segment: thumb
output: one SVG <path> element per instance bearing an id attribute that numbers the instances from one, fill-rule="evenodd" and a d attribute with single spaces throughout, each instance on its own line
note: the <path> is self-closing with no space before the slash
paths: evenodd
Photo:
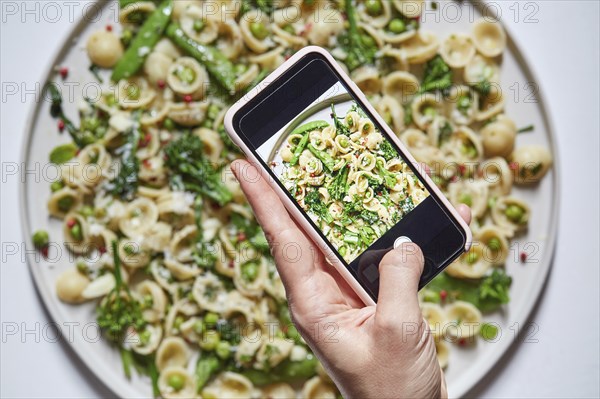
<path id="1" fill-rule="evenodd" d="M 380 274 L 380 282 L 376 315 L 376 320 L 384 321 L 384 325 L 400 325 L 404 322 L 420 322 L 422 318 L 417 295 L 419 282 L 424 266 L 424 257 L 419 247 L 413 243 L 404 243 L 399 247 L 387 253 L 380 262 L 379 270 Z"/>

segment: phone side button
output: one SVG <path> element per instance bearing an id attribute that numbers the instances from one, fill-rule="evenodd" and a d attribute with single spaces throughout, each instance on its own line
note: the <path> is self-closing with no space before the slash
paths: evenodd
<path id="1" fill-rule="evenodd" d="M 411 242 L 413 241 L 409 238 L 405 236 L 401 236 L 397 238 L 396 239 L 394 242 L 394 246 L 393 244 L 394 249 L 399 248 L 402 244 Z"/>

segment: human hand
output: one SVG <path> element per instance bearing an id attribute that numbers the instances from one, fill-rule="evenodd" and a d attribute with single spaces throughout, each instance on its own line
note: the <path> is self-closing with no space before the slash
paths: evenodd
<path id="1" fill-rule="evenodd" d="M 414 244 L 406 244 L 386 254 L 380 263 L 380 285 L 377 306 L 365 306 L 335 268 L 327 263 L 323 254 L 294 222 L 276 194 L 252 164 L 238 159 L 232 165 L 232 170 L 238 179 L 267 237 L 280 275 L 285 287 L 292 317 L 298 330 L 316 355 L 345 397 L 370 398 L 427 398 L 447 396 L 444 377 L 437 360 L 435 344 L 421 313 L 417 296 L 419 280 L 423 270 L 424 260 L 421 250 Z M 300 251 L 293 260 L 284 252 L 291 244 Z M 470 209 L 462 205 L 458 210 L 468 224 L 470 220 Z"/>

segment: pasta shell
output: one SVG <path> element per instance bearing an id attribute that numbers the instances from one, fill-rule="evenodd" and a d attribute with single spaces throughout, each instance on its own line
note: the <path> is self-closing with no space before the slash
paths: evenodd
<path id="1" fill-rule="evenodd" d="M 64 302 L 73 304 L 82 302 L 86 300 L 82 295 L 83 292 L 90 283 L 90 281 L 88 277 L 81 273 L 75 268 L 70 268 L 60 274 L 56 282 L 56 293 L 59 299 Z"/>
<path id="2" fill-rule="evenodd" d="M 208 106 L 208 102 L 202 101 L 203 102 L 179 103 L 175 103 L 170 106 L 168 114 L 168 117 L 179 124 L 188 127 L 192 127 L 200 125 L 205 119 Z"/>
<path id="3" fill-rule="evenodd" d="M 447 344 L 442 340 L 436 340 L 435 343 L 436 353 L 438 361 L 440 368 L 444 369 L 448 366 L 449 354 L 449 349 Z"/>
<path id="4" fill-rule="evenodd" d="M 95 279 L 89 283 L 81 293 L 81 297 L 87 299 L 93 299 L 102 297 L 108 294 L 115 286 L 115 279 L 113 273 L 107 273 Z"/>
<path id="5" fill-rule="evenodd" d="M 481 18 L 473 24 L 473 41 L 475 46 L 480 53 L 487 57 L 495 57 L 500 55 L 504 50 L 506 46 L 506 35 L 499 21 L 490 21 L 489 18 Z"/>
<path id="6" fill-rule="evenodd" d="M 502 195 L 506 195 L 510 193 L 513 185 L 513 175 L 506 160 L 500 157 L 494 157 L 482 162 L 479 166 L 479 173 L 483 180 L 487 181 L 490 191 L 490 195 L 495 196 Z"/>
<path id="7" fill-rule="evenodd" d="M 447 330 L 451 337 L 457 339 L 464 339 L 471 338 L 477 335 L 480 328 L 482 316 L 480 311 L 475 306 L 470 303 L 462 301 L 456 301 L 447 307 L 447 318 L 455 325 Z"/>
<path id="8" fill-rule="evenodd" d="M 486 246 L 484 255 L 490 262 L 494 266 L 498 266 L 504 264 L 509 254 L 509 244 L 504 232 L 493 225 L 487 225 L 482 227 L 477 231 L 476 240 L 480 242 Z"/>
<path id="9" fill-rule="evenodd" d="M 517 172 L 515 174 L 515 182 L 519 184 L 533 184 L 539 182 L 546 174 L 552 165 L 553 162 L 551 153 L 549 152 L 547 148 L 533 145 L 534 146 L 523 146 L 519 147 L 511 154 L 510 158 L 513 165 L 517 168 Z"/>
<path id="10" fill-rule="evenodd" d="M 304 383 L 302 390 L 302 397 L 308 399 L 332 399 L 336 398 L 336 390 L 333 385 L 327 383 L 322 380 L 319 376 L 315 376 Z"/>
<path id="11" fill-rule="evenodd" d="M 133 351 L 142 355 L 148 355 L 156 351 L 162 339 L 162 327 L 149 324 L 140 332 L 134 331 L 127 335 L 126 342 L 130 344 Z"/>
<path id="12" fill-rule="evenodd" d="M 191 95 L 194 100 L 203 98 L 208 87 L 209 82 L 208 75 L 205 68 L 201 65 L 193 57 L 180 57 L 170 66 L 166 81 L 172 90 L 179 95 Z"/>
<path id="13" fill-rule="evenodd" d="M 475 47 L 471 38 L 468 34 L 452 34 L 445 39 L 442 43 L 439 51 L 441 56 L 448 65 L 453 68 L 462 68 L 466 66 L 476 53 Z"/>
<path id="14" fill-rule="evenodd" d="M 436 337 L 441 336 L 446 322 L 446 316 L 444 311 L 440 305 L 435 304 L 427 302 L 421 303 L 421 310 L 423 317 L 427 323 L 429 327 L 430 332 Z"/>
<path id="15" fill-rule="evenodd" d="M 393 2 L 396 9 L 405 16 L 409 18 L 415 18 L 420 16 L 423 10 L 424 6 L 424 0 L 394 0 Z"/>
<path id="16" fill-rule="evenodd" d="M 436 55 L 439 45 L 439 41 L 437 37 L 434 33 L 422 30 L 419 30 L 415 35 L 402 42 L 402 46 L 401 48 L 404 53 L 404 55 L 409 64 L 419 64 L 428 61 Z"/>
<path id="17" fill-rule="evenodd" d="M 162 371 L 170 367 L 186 367 L 190 357 L 190 351 L 188 346 L 182 338 L 171 336 L 163 339 L 156 353 L 156 365 L 159 371 Z"/>
<path id="18" fill-rule="evenodd" d="M 161 287 L 156 283 L 150 280 L 144 280 L 135 286 L 134 290 L 141 303 L 146 304 L 142 312 L 144 319 L 149 322 L 153 323 L 162 320 L 165 314 L 167 303 L 167 297 Z"/>
<path id="19" fill-rule="evenodd" d="M 490 259 L 486 253 L 486 247 L 480 243 L 474 243 L 470 250 L 462 255 L 447 268 L 446 267 L 446 272 L 453 277 L 465 279 L 476 279 L 484 277 L 490 269 L 492 264 Z"/>
<path id="20" fill-rule="evenodd" d="M 384 28 L 389 22 L 391 18 L 392 14 L 391 3 L 388 1 L 381 1 L 381 12 L 377 15 L 373 15 L 369 14 L 366 8 L 365 1 L 360 1 L 362 2 L 358 2 L 357 8 L 357 12 L 361 20 L 365 23 L 379 29 Z"/>
<path id="21" fill-rule="evenodd" d="M 170 366 L 161 371 L 158 382 L 158 385 L 161 396 L 166 399 L 185 399 L 195 397 L 196 393 L 196 383 L 194 378 L 184 367 L 178 366 Z M 177 390 L 172 387 L 168 381 L 177 375 L 178 379 L 183 381 L 183 386 Z"/>
<path id="22" fill-rule="evenodd" d="M 499 115 L 496 120 L 484 126 L 481 130 L 482 141 L 486 157 L 507 157 L 512 153 L 516 138 L 517 130 L 513 121 L 503 115 Z"/>
<path id="23" fill-rule="evenodd" d="M 501 197 L 497 199 L 492 209 L 491 214 L 494 221 L 499 227 L 507 231 L 507 235 L 511 236 L 516 232 L 521 231 L 527 228 L 528 223 L 530 216 L 530 207 L 523 201 L 511 196 L 506 197 Z"/>
<path id="24" fill-rule="evenodd" d="M 396 71 L 386 76 L 383 80 L 383 93 L 396 99 L 400 104 L 404 103 L 417 93 L 419 89 L 419 82 L 415 76 L 408 72 L 402 71 Z"/>
<path id="25" fill-rule="evenodd" d="M 236 373 L 227 371 L 222 373 L 211 383 L 203 389 L 202 394 L 203 397 L 225 398 L 236 399 L 242 399 L 251 397 L 254 389 L 254 387 L 251 381 L 243 375 Z"/>

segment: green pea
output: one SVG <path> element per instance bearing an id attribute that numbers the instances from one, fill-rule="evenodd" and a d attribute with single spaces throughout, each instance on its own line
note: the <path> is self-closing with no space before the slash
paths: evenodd
<path id="1" fill-rule="evenodd" d="M 180 391 L 184 386 L 185 382 L 184 378 L 181 375 L 177 374 L 172 374 L 168 379 L 167 384 L 176 391 Z"/>
<path id="2" fill-rule="evenodd" d="M 220 359 L 226 359 L 230 357 L 231 353 L 231 345 L 226 341 L 221 341 L 216 345 L 215 352 Z"/>
<path id="3" fill-rule="evenodd" d="M 248 68 L 245 64 L 239 63 L 234 66 L 234 72 L 237 76 L 241 75 L 246 72 Z"/>
<path id="4" fill-rule="evenodd" d="M 491 238 L 488 242 L 488 246 L 491 250 L 496 251 L 501 249 L 501 243 L 499 239 L 494 237 L 495 238 Z"/>
<path id="5" fill-rule="evenodd" d="M 347 251 L 347 247 L 345 246 L 341 246 L 343 247 L 340 247 L 338 251 L 339 253 L 342 257 L 345 256 L 345 255 Z"/>
<path id="6" fill-rule="evenodd" d="M 70 229 L 70 233 L 73 238 L 78 241 L 80 241 L 83 239 L 83 235 L 80 223 L 78 222 L 76 222 Z"/>
<path id="7" fill-rule="evenodd" d="M 76 263 L 76 267 L 79 272 L 83 274 L 87 274 L 89 271 L 89 269 L 87 265 L 84 261 L 81 260 Z"/>
<path id="8" fill-rule="evenodd" d="M 64 183 L 61 181 L 56 181 L 51 183 L 50 188 L 52 192 L 55 192 L 63 188 L 64 187 Z"/>
<path id="9" fill-rule="evenodd" d="M 195 20 L 193 24 L 193 27 L 194 31 L 199 32 L 200 32 L 204 29 L 206 25 L 204 21 L 200 20 Z"/>
<path id="10" fill-rule="evenodd" d="M 153 306 L 153 299 L 152 295 L 148 294 L 143 296 L 143 307 L 145 308 L 149 308 Z"/>
<path id="11" fill-rule="evenodd" d="M 81 129 L 86 130 L 91 132 L 95 132 L 95 131 L 100 125 L 100 121 L 98 118 L 94 117 L 83 118 Z"/>
<path id="12" fill-rule="evenodd" d="M 220 335 L 215 331 L 207 331 L 204 335 L 202 339 L 199 344 L 201 348 L 201 349 L 210 351 L 215 349 L 218 344 L 219 344 L 220 340 Z"/>
<path id="13" fill-rule="evenodd" d="M 252 282 L 257 278 L 259 270 L 258 265 L 256 262 L 251 261 L 246 263 L 242 265 L 241 270 L 242 277 L 244 280 L 248 282 Z"/>
<path id="14" fill-rule="evenodd" d="M 214 103 L 209 106 L 207 113 L 208 118 L 213 120 L 216 119 L 220 111 L 220 108 Z"/>
<path id="15" fill-rule="evenodd" d="M 139 334 L 139 337 L 142 344 L 144 345 L 148 343 L 150 341 L 151 335 L 150 331 L 146 330 L 143 331 L 143 332 Z"/>
<path id="16" fill-rule="evenodd" d="M 363 34 L 361 37 L 362 42 L 364 46 L 369 47 L 375 47 L 376 45 L 376 43 L 372 36 L 371 36 L 367 34 Z"/>
<path id="17" fill-rule="evenodd" d="M 365 3 L 366 10 L 369 15 L 374 16 L 380 15 L 382 12 L 382 5 L 380 0 L 367 0 Z"/>
<path id="18" fill-rule="evenodd" d="M 288 24 L 284 26 L 283 29 L 285 31 L 291 35 L 296 35 L 296 33 L 295 28 L 290 24 Z"/>
<path id="19" fill-rule="evenodd" d="M 115 95 L 112 93 L 110 93 L 105 96 L 105 98 L 106 104 L 110 107 L 112 107 L 118 104 L 118 102 Z"/>
<path id="20" fill-rule="evenodd" d="M 440 297 L 439 293 L 435 291 L 427 289 L 426 289 L 422 291 L 423 293 L 423 301 L 425 302 L 440 303 L 441 298 Z"/>
<path id="21" fill-rule="evenodd" d="M 183 317 L 181 316 L 177 316 L 174 321 L 173 327 L 176 329 L 180 329 L 179 328 L 184 321 Z"/>
<path id="22" fill-rule="evenodd" d="M 169 131 L 171 131 L 175 128 L 175 124 L 173 120 L 169 118 L 166 118 L 163 122 L 163 128 Z"/>
<path id="23" fill-rule="evenodd" d="M 423 114 L 426 116 L 431 117 L 435 117 L 437 114 L 437 110 L 434 108 L 436 107 L 428 106 L 423 109 Z"/>
<path id="24" fill-rule="evenodd" d="M 122 33 L 121 35 L 121 39 L 122 43 L 127 47 L 133 38 L 133 34 L 132 30 L 128 29 L 125 29 Z"/>
<path id="25" fill-rule="evenodd" d="M 385 122 L 389 125 L 393 122 L 391 113 L 388 111 L 384 113 L 383 117 Z"/>
<path id="26" fill-rule="evenodd" d="M 81 208 L 80 213 L 81 215 L 87 218 L 88 217 L 90 217 L 94 215 L 94 208 L 88 205 L 85 205 Z"/>
<path id="27" fill-rule="evenodd" d="M 178 68 L 175 72 L 175 73 L 179 80 L 180 80 L 184 83 L 189 84 L 193 83 L 196 79 L 196 74 L 194 70 L 186 66 Z"/>
<path id="28" fill-rule="evenodd" d="M 32 239 L 34 246 L 39 249 L 46 247 L 49 243 L 49 235 L 47 231 L 43 230 L 38 230 L 33 234 Z"/>
<path id="29" fill-rule="evenodd" d="M 512 221 L 516 223 L 521 223 L 524 216 L 524 211 L 520 206 L 516 205 L 513 204 L 508 206 L 505 211 L 505 215 Z"/>
<path id="30" fill-rule="evenodd" d="M 263 40 L 267 37 L 269 33 L 265 25 L 261 22 L 252 22 L 250 25 L 250 30 L 253 36 L 259 40 Z"/>
<path id="31" fill-rule="evenodd" d="M 105 217 L 106 215 L 106 209 L 102 208 L 96 208 L 94 212 L 94 216 L 99 219 Z"/>
<path id="32" fill-rule="evenodd" d="M 70 210 L 73 205 L 75 201 L 73 197 L 69 196 L 67 196 L 59 199 L 57 203 L 58 206 L 61 211 L 66 212 Z"/>
<path id="33" fill-rule="evenodd" d="M 468 96 L 460 96 L 457 103 L 458 108 L 462 110 L 465 110 L 470 108 L 472 102 L 470 97 Z"/>
<path id="34" fill-rule="evenodd" d="M 398 18 L 395 18 L 389 23 L 388 28 L 389 31 L 395 34 L 398 34 L 403 33 L 406 29 L 406 27 L 405 22 Z"/>
<path id="35" fill-rule="evenodd" d="M 206 119 L 202 122 L 201 127 L 202 127 L 210 129 L 212 128 L 213 123 L 210 119 Z"/>
<path id="36" fill-rule="evenodd" d="M 137 252 L 137 250 L 133 244 L 129 243 L 124 246 L 123 249 L 126 254 L 130 256 L 136 254 Z"/>
<path id="37" fill-rule="evenodd" d="M 108 130 L 106 126 L 101 125 L 96 128 L 95 133 L 98 138 L 103 138 L 107 131 Z"/>
<path id="38" fill-rule="evenodd" d="M 137 100 L 140 98 L 141 94 L 140 88 L 136 85 L 134 84 L 130 84 L 126 89 L 126 94 L 128 99 L 133 100 Z"/>
<path id="39" fill-rule="evenodd" d="M 467 145 L 465 154 L 470 158 L 476 158 L 478 155 L 477 149 L 473 146 L 468 146 Z"/>
<path id="40" fill-rule="evenodd" d="M 472 251 L 468 253 L 466 257 L 466 262 L 469 264 L 474 264 L 479 258 L 478 254 Z"/>
<path id="41" fill-rule="evenodd" d="M 472 207 L 472 197 L 470 194 L 462 193 L 458 201 L 470 207 L 471 205 Z"/>
<path id="42" fill-rule="evenodd" d="M 217 314 L 210 312 L 204 316 L 204 322 L 210 325 L 214 325 L 218 323 L 219 317 Z"/>

